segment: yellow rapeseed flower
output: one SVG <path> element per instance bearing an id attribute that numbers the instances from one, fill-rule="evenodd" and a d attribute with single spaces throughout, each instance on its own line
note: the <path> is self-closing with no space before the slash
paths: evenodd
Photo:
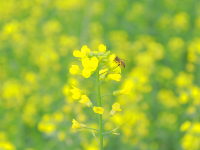
<path id="1" fill-rule="evenodd" d="M 99 114 L 103 114 L 104 110 L 104 108 L 100 107 L 96 107 L 94 106 L 93 108 L 94 112 Z"/>
<path id="2" fill-rule="evenodd" d="M 88 78 L 90 77 L 92 73 L 91 70 L 87 69 L 83 69 L 82 72 L 83 77 Z"/>
<path id="3" fill-rule="evenodd" d="M 112 105 L 112 109 L 110 113 L 111 116 L 113 116 L 116 111 L 122 111 L 120 108 L 120 104 L 117 102 Z"/>
<path id="4" fill-rule="evenodd" d="M 86 95 L 82 95 L 81 98 L 82 99 L 78 102 L 85 104 L 89 107 L 91 107 L 93 105 L 90 100 Z"/>
<path id="5" fill-rule="evenodd" d="M 72 65 L 72 66 L 69 71 L 70 71 L 70 73 L 74 75 L 79 74 L 81 74 L 81 70 L 80 70 L 78 65 Z"/>
<path id="6" fill-rule="evenodd" d="M 129 94 L 130 93 L 130 89 L 121 89 L 123 90 L 118 90 L 113 92 L 113 95 L 116 96 L 124 94 Z"/>
<path id="7" fill-rule="evenodd" d="M 114 71 L 117 75 L 117 73 L 121 73 L 121 68 L 119 66 L 115 68 L 111 71 Z"/>
<path id="8" fill-rule="evenodd" d="M 109 56 L 109 62 L 113 62 L 116 57 L 116 56 L 117 55 L 113 54 Z"/>
<path id="9" fill-rule="evenodd" d="M 89 70 L 94 71 L 95 71 L 98 66 L 98 59 L 96 57 L 92 57 L 90 60 L 87 56 L 86 58 L 82 59 L 82 63 L 83 67 Z"/>
<path id="10" fill-rule="evenodd" d="M 69 89 L 71 90 L 69 91 L 73 93 L 72 98 L 75 99 L 79 99 L 81 96 L 81 92 L 82 94 L 81 90 L 73 86 L 72 85 L 73 89 Z"/>
<path id="11" fill-rule="evenodd" d="M 74 129 L 81 129 L 87 126 L 83 124 L 81 124 L 74 119 L 73 118 L 72 124 L 73 122 L 72 127 Z"/>
<path id="12" fill-rule="evenodd" d="M 102 44 L 100 44 L 99 47 L 99 52 L 106 52 L 106 46 L 105 46 Z"/>
<path id="13" fill-rule="evenodd" d="M 85 44 L 81 49 L 81 51 L 77 50 L 74 51 L 73 54 L 75 57 L 84 58 L 88 52 L 88 54 L 90 54 L 90 50 Z"/>
<path id="14" fill-rule="evenodd" d="M 82 59 L 82 64 L 84 68 L 82 72 L 82 74 L 85 78 L 89 78 L 94 71 L 95 71 L 98 66 L 98 59 L 96 57 L 92 57 L 90 60 L 88 57 L 86 57 Z"/>
<path id="15" fill-rule="evenodd" d="M 107 78 L 104 80 L 109 81 L 111 80 L 120 81 L 121 77 L 121 75 L 119 74 L 109 74 Z"/>

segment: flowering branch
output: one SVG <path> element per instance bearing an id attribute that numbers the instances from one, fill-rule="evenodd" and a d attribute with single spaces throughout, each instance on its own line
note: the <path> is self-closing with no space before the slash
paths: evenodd
<path id="1" fill-rule="evenodd" d="M 129 90 L 126 89 L 115 91 L 112 93 L 101 96 L 100 89 L 101 84 L 103 81 L 107 81 L 106 82 L 111 80 L 120 81 L 121 77 L 121 68 L 119 67 L 119 63 L 115 62 L 116 56 L 115 54 L 110 55 L 110 51 L 106 52 L 106 48 L 107 47 L 102 44 L 100 45 L 99 46 L 99 51 L 94 51 L 96 52 L 90 51 L 90 49 L 86 46 L 81 47 L 81 51 L 77 50 L 74 51 L 73 54 L 76 57 L 82 62 L 83 69 L 80 69 L 78 65 L 72 65 L 72 66 L 69 70 L 71 74 L 81 76 L 85 78 L 89 78 L 95 81 L 96 83 L 97 88 L 97 92 L 89 92 L 82 90 L 79 89 L 73 86 L 72 87 L 74 88 L 69 91 L 73 93 L 72 98 L 79 101 L 81 103 L 88 107 L 91 107 L 95 113 L 98 113 L 99 119 L 99 129 L 95 129 L 88 127 L 84 124 L 82 124 L 78 122 L 74 119 L 73 120 L 72 128 L 75 129 L 90 129 L 94 137 L 98 143 L 100 148 L 100 150 L 103 150 L 103 134 L 112 133 L 118 135 L 120 134 L 115 132 L 118 128 L 118 127 L 112 130 L 113 131 L 105 132 L 103 133 L 103 123 L 116 113 L 117 111 L 121 111 L 120 106 L 120 104 L 116 102 L 112 106 L 112 110 L 110 111 L 110 115 L 103 122 L 102 119 L 102 115 L 104 112 L 104 108 L 102 108 L 101 98 L 105 96 L 112 95 L 116 96 L 119 95 L 124 94 L 128 94 Z M 89 94 L 89 93 L 98 95 L 97 96 L 98 102 L 98 107 L 94 106 L 87 95 L 85 94 Z M 99 142 L 93 131 L 94 130 L 95 130 L 99 132 Z M 90 76 L 95 72 L 96 72 L 96 79 Z M 105 69 L 101 69 L 102 66 L 107 66 L 107 68 Z M 110 71 L 114 72 L 112 74 L 108 74 L 109 70 Z"/>
<path id="2" fill-rule="evenodd" d="M 113 93 L 109 93 L 111 94 L 102 95 L 101 97 L 110 96 L 108 95 L 113 95 Z"/>

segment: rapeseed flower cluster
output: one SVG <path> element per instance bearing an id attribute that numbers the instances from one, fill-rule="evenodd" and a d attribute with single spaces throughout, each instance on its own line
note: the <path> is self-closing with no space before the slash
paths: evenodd
<path id="1" fill-rule="evenodd" d="M 72 89 L 70 91 L 72 94 L 72 98 L 76 100 L 79 100 L 80 103 L 84 104 L 88 107 L 92 107 L 94 112 L 95 113 L 99 114 L 99 129 L 94 129 L 87 126 L 78 122 L 74 119 L 73 120 L 72 128 L 75 129 L 91 129 L 93 134 L 99 145 L 101 150 L 103 149 L 103 130 L 102 125 L 106 120 L 112 116 L 118 111 L 122 111 L 120 107 L 120 104 L 117 102 L 112 105 L 112 109 L 108 118 L 103 121 L 102 120 L 102 114 L 104 113 L 104 109 L 101 105 L 101 97 L 108 96 L 106 95 L 111 95 L 118 96 L 116 95 L 128 94 L 130 93 L 130 89 L 126 89 L 114 91 L 113 93 L 101 96 L 100 89 L 101 84 L 105 81 L 107 82 L 111 80 L 120 81 L 121 77 L 121 70 L 119 62 L 115 61 L 116 55 L 114 54 L 110 54 L 111 52 L 110 51 L 106 52 L 106 48 L 107 47 L 102 44 L 101 44 L 98 51 L 91 51 L 86 45 L 82 47 L 80 51 L 76 49 L 73 53 L 74 56 L 78 58 L 78 60 L 82 62 L 82 67 L 79 67 L 79 65 L 72 65 L 72 66 L 69 70 L 72 75 L 77 75 L 81 76 L 85 78 L 90 78 L 96 82 L 97 86 L 97 92 L 87 92 L 83 90 L 81 90 L 77 88 L 72 85 Z M 88 93 L 92 94 L 96 94 L 98 99 L 98 106 L 95 106 L 91 101 L 87 95 Z M 94 133 L 93 133 L 93 129 L 99 131 L 99 137 L 100 143 L 97 139 Z M 120 134 L 116 133 L 115 132 L 116 128 L 111 131 L 107 133 L 112 133 L 118 135 Z M 93 75 L 96 71 L 96 78 L 93 77 Z M 100 67 L 103 66 L 102 68 Z"/>

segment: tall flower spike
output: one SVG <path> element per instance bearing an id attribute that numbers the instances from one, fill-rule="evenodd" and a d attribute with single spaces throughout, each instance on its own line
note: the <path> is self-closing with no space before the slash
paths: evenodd
<path id="1" fill-rule="evenodd" d="M 79 69 L 79 66 L 75 65 L 73 65 L 70 69 L 70 73 L 73 74 L 77 74 L 84 77 L 85 78 L 90 78 L 96 81 L 97 91 L 93 92 L 88 92 L 97 94 L 98 102 L 98 106 L 100 107 L 93 106 L 93 105 L 89 98 L 85 95 L 81 95 L 82 91 L 77 88 L 73 87 L 70 91 L 74 94 L 71 96 L 75 99 L 80 99 L 79 102 L 84 104 L 89 107 L 92 107 L 94 112 L 98 114 L 99 122 L 99 129 L 95 129 L 87 127 L 83 124 L 78 123 L 77 121 L 73 119 L 73 123 L 72 128 L 79 129 L 85 129 L 85 128 L 99 131 L 99 141 L 96 137 L 95 134 L 93 134 L 95 138 L 99 144 L 100 150 L 103 150 L 103 134 L 107 133 L 111 133 L 116 135 L 120 134 L 115 132 L 118 128 L 113 129 L 112 131 L 103 133 L 103 123 L 109 118 L 114 115 L 116 111 L 121 111 L 119 103 L 114 103 L 112 106 L 109 117 L 103 121 L 102 120 L 102 115 L 104 112 L 104 108 L 101 107 L 101 98 L 108 95 L 112 95 L 116 96 L 122 94 L 128 94 L 130 90 L 126 89 L 115 91 L 111 94 L 108 94 L 101 96 L 100 87 L 102 82 L 105 81 L 115 80 L 116 81 L 120 81 L 121 77 L 121 66 L 120 68 L 118 61 L 117 63 L 116 55 L 111 53 L 110 51 L 106 52 L 106 48 L 103 44 L 99 44 L 98 51 L 90 51 L 90 50 L 86 45 L 81 48 L 81 51 L 77 50 L 74 51 L 73 54 L 76 57 L 78 57 L 82 64 L 83 68 Z M 90 77 L 96 70 L 96 78 L 92 77 Z M 110 75 L 109 72 L 113 72 Z"/>
<path id="2" fill-rule="evenodd" d="M 70 89 L 70 93 L 71 91 L 73 95 L 72 96 L 73 99 L 79 99 L 81 96 L 81 92 L 82 94 L 81 90 L 73 86 L 72 85 L 73 89 Z"/>
<path id="3" fill-rule="evenodd" d="M 81 98 L 81 100 L 79 102 L 84 104 L 88 106 L 89 107 L 93 106 L 93 105 L 90 100 L 86 95 L 82 95 Z"/>
<path id="4" fill-rule="evenodd" d="M 112 116 L 114 115 L 116 111 L 122 111 L 120 108 L 120 104 L 117 102 L 112 105 L 112 109 L 110 113 L 111 117 Z"/>

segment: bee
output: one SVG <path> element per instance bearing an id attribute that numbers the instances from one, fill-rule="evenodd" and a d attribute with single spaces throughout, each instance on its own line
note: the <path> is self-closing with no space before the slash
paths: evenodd
<path id="1" fill-rule="evenodd" d="M 125 68 L 125 64 L 122 60 L 122 59 L 116 56 L 114 60 L 117 64 L 118 62 L 118 67 L 120 65 Z"/>

